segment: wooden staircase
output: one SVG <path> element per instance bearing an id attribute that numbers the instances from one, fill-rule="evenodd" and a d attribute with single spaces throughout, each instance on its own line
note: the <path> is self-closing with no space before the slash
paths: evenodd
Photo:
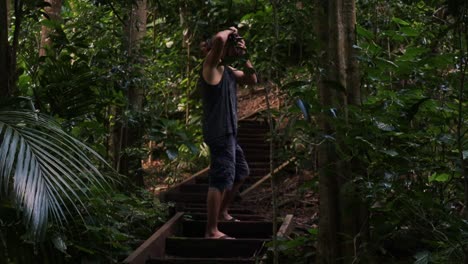
<path id="1" fill-rule="evenodd" d="M 235 222 L 223 221 L 219 223 L 219 230 L 237 239 L 232 240 L 204 239 L 204 233 L 206 222 L 206 197 L 208 189 L 208 167 L 168 191 L 161 198 L 166 202 L 171 202 L 175 204 L 174 216 L 159 229 L 123 262 L 126 263 L 151 263 L 155 264 L 180 263 L 256 263 L 265 256 L 266 249 L 265 244 L 271 240 L 273 233 L 273 227 L 272 222 L 244 205 L 241 199 L 237 199 L 230 208 L 229 213 L 241 222 Z M 250 170 L 250 174 L 241 190 L 249 189 L 269 173 L 269 144 L 267 140 L 269 130 L 266 122 L 252 118 L 239 121 L 238 141 L 244 151 Z M 279 236 L 283 236 L 290 232 L 292 225 L 292 216 L 288 215 L 282 222 L 280 228 L 275 231 Z"/>

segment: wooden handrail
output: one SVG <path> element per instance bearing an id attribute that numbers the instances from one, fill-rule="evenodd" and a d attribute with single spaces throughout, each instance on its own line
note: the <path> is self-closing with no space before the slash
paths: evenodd
<path id="1" fill-rule="evenodd" d="M 273 175 L 280 171 L 281 170 L 296 159 L 297 158 L 293 157 L 291 158 L 282 164 L 271 172 L 266 175 L 261 179 L 247 189 L 240 193 L 240 197 L 244 197 L 253 190 L 255 189 L 263 183 Z"/>

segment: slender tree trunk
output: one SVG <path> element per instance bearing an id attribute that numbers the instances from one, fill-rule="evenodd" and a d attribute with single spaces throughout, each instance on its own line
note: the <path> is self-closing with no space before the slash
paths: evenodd
<path id="1" fill-rule="evenodd" d="M 360 159 L 366 153 L 358 153 L 358 156 L 351 157 L 348 162 L 349 171 L 352 172 L 349 191 L 346 195 L 351 198 L 347 200 L 349 204 L 344 204 L 343 208 L 349 208 L 348 213 L 343 217 L 348 220 L 349 225 L 345 225 L 345 234 L 353 234 L 353 243 L 349 243 L 346 249 L 345 257 L 346 256 L 355 258 L 356 250 L 369 240 L 370 235 L 369 226 L 369 211 L 360 191 L 354 183 L 355 175 L 365 176 L 368 170 Z M 361 88 L 361 79 L 358 62 L 358 53 L 355 47 L 357 45 L 356 32 L 356 0 L 348 0 L 343 3 L 345 45 L 346 57 L 346 85 L 347 105 L 357 107 L 361 106 L 363 100 Z M 352 123 L 348 125 L 352 127 Z"/>
<path id="2" fill-rule="evenodd" d="M 48 15 L 50 20 L 56 22 L 61 21 L 62 0 L 46 0 L 45 2 L 49 3 L 51 5 L 47 7 L 45 7 L 45 11 L 47 15 Z M 50 47 L 51 43 L 51 40 L 50 35 L 54 33 L 53 32 L 54 30 L 49 27 L 43 25 L 41 29 L 41 41 L 40 45 L 39 56 L 45 56 L 46 54 L 46 47 Z"/>
<path id="3" fill-rule="evenodd" d="M 339 160 L 337 154 L 335 141 L 327 140 L 319 146 L 318 164 L 319 172 L 319 194 L 320 198 L 319 211 L 320 211 L 318 245 L 319 256 L 318 257 L 319 263 L 336 263 L 340 255 L 338 244 L 339 220 L 338 193 L 339 195 L 339 179 L 342 175 L 338 165 Z M 336 56 L 338 52 L 336 50 L 337 44 L 337 31 L 329 32 L 333 30 L 333 25 L 338 25 L 338 19 L 331 6 L 334 1 L 329 2 L 317 0 L 317 17 L 316 29 L 319 41 L 324 52 L 320 58 L 320 67 L 326 70 L 319 78 L 318 85 L 320 102 L 323 109 L 323 113 L 320 117 L 319 121 L 320 129 L 324 135 L 334 135 L 335 131 L 329 120 L 332 115 L 331 109 L 342 106 L 343 102 L 334 102 L 339 96 L 337 87 L 344 85 L 339 80 L 337 74 L 340 63 L 340 61 Z M 330 84 L 336 86 L 332 88 Z"/>
<path id="4" fill-rule="evenodd" d="M 7 1 L 0 1 L 0 97 L 9 97 L 11 94 L 11 89 L 9 84 L 10 74 L 10 63 L 9 54 L 10 48 L 8 40 L 8 30 L 9 26 L 8 19 L 8 6 Z"/>
<path id="5" fill-rule="evenodd" d="M 188 24 L 185 18 L 187 17 L 187 2 L 183 1 L 179 9 L 180 21 L 180 25 L 183 30 L 182 47 L 186 49 L 186 62 L 185 75 L 187 79 L 186 96 L 190 99 L 191 90 L 190 92 L 191 82 L 191 61 L 190 57 L 191 55 L 191 45 L 192 33 Z M 188 99 L 186 103 L 185 119 L 185 123 L 188 124 L 190 113 L 190 102 Z"/>
<path id="6" fill-rule="evenodd" d="M 24 13 L 24 1 L 20 0 L 13 1 L 14 5 L 14 24 L 13 39 L 9 46 L 7 59 L 8 61 L 7 69 L 8 84 L 7 84 L 9 92 L 9 96 L 13 96 L 16 95 L 17 91 L 16 83 L 18 78 L 17 67 L 17 55 L 19 44 L 19 36 L 21 29 L 21 24 L 23 19 Z M 11 11 L 7 10 L 7 16 L 8 17 Z M 8 23 L 7 29 L 9 25 Z"/>
<path id="7" fill-rule="evenodd" d="M 116 168 L 120 173 L 129 176 L 138 186 L 143 184 L 141 172 L 141 157 L 131 157 L 125 152 L 128 147 L 139 147 L 138 143 L 142 136 L 142 129 L 140 124 L 135 125 L 125 121 L 123 122 L 116 122 L 112 130 L 113 135 L 111 139 L 111 150 L 112 156 L 117 159 L 113 161 Z M 140 50 L 140 46 L 144 36 L 146 35 L 147 12 L 147 0 L 136 0 L 129 12 L 128 20 L 124 28 L 125 35 L 124 42 L 128 58 L 129 72 L 134 75 L 142 74 L 138 66 L 143 60 Z M 141 84 L 132 83 L 129 87 L 127 96 L 128 102 L 128 109 L 133 113 L 141 112 L 143 108 L 144 94 L 144 90 Z M 114 112 L 117 114 L 125 112 L 115 108 Z"/>
<path id="8" fill-rule="evenodd" d="M 355 174 L 361 171 L 359 162 L 352 157 L 347 156 L 347 148 L 344 142 L 345 135 L 333 125 L 339 122 L 349 126 L 348 113 L 348 105 L 360 105 L 361 98 L 357 60 L 353 46 L 355 42 L 355 0 L 317 0 L 316 32 L 323 51 L 320 58 L 320 68 L 324 70 L 318 81 L 319 97 L 323 111 L 319 121 L 321 132 L 330 138 L 320 145 L 318 151 L 320 209 L 319 234 L 319 263 L 351 263 L 354 257 L 358 239 L 362 224 L 361 213 L 361 206 L 359 194 L 352 180 Z"/>

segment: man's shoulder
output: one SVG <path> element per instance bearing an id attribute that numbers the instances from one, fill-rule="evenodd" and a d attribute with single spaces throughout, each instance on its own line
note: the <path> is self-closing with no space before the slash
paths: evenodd
<path id="1" fill-rule="evenodd" d="M 225 70 L 226 67 L 224 65 L 220 65 L 214 68 L 206 67 L 203 64 L 201 75 L 202 80 L 206 83 L 210 85 L 218 85 L 221 81 L 223 77 Z"/>

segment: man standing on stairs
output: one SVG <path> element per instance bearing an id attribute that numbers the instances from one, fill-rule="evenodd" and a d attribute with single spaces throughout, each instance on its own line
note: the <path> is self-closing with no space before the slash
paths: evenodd
<path id="1" fill-rule="evenodd" d="M 201 43 L 200 47 L 205 57 L 199 83 L 202 92 L 203 110 L 203 133 L 204 139 L 210 149 L 210 159 L 209 186 L 207 197 L 207 224 L 205 234 L 205 238 L 222 239 L 233 239 L 218 229 L 218 221 L 239 221 L 228 214 L 228 207 L 243 182 L 250 172 L 242 150 L 237 143 L 237 84 L 257 84 L 257 77 L 250 61 L 244 59 L 244 71 L 232 67 L 228 62 L 240 58 L 246 54 L 245 42 L 239 35 L 236 27 L 231 27 L 217 33 L 211 38 Z"/>

